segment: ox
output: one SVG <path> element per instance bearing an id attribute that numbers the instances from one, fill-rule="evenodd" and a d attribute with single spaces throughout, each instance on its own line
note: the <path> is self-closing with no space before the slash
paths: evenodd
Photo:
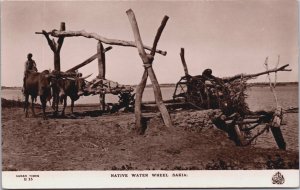
<path id="1" fill-rule="evenodd" d="M 86 83 L 85 84 L 85 79 L 90 76 L 89 74 L 89 76 L 81 78 L 79 77 L 73 78 L 59 79 L 57 82 L 57 87 L 59 92 L 59 96 L 58 96 L 61 103 L 63 102 L 63 109 L 61 115 L 63 115 L 65 114 L 65 110 L 67 103 L 67 97 L 69 96 L 71 100 L 71 112 L 73 115 L 74 102 L 78 100 L 80 96 L 84 94 L 84 90 Z M 56 104 L 56 112 L 57 110 L 58 101 L 53 102 Z M 58 100 L 58 98 L 55 99 Z"/>
<path id="2" fill-rule="evenodd" d="M 40 96 L 40 100 L 42 105 L 43 114 L 43 118 L 46 119 L 45 108 L 46 110 L 46 104 L 51 98 L 51 76 L 48 70 L 46 70 L 40 73 L 38 72 L 32 72 L 28 71 L 24 74 L 26 75 L 25 80 L 24 92 L 25 100 L 24 111 L 25 109 L 25 116 L 28 117 L 29 96 L 31 96 L 32 105 L 31 107 L 33 116 L 35 117 L 34 105 L 34 101 L 36 101 L 37 96 Z"/>

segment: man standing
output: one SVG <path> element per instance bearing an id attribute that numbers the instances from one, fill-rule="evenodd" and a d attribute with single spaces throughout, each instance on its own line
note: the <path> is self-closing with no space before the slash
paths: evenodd
<path id="1" fill-rule="evenodd" d="M 27 56 L 27 61 L 25 63 L 25 67 L 23 81 L 23 93 L 25 89 L 25 83 L 26 77 L 28 72 L 36 72 L 38 71 L 36 65 L 35 61 L 32 58 L 33 54 L 32 56 L 32 53 L 29 53 Z"/>

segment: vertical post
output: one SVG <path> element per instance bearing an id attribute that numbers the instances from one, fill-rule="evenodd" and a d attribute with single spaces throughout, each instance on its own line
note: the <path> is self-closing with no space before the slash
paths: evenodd
<path id="1" fill-rule="evenodd" d="M 98 43 L 97 47 L 98 61 L 98 78 L 103 79 L 105 79 L 105 70 L 106 68 L 105 65 L 106 67 L 105 58 L 104 48 L 101 42 L 99 40 Z M 100 99 L 100 108 L 103 112 L 105 109 L 105 94 L 100 93 L 99 97 Z"/>
<path id="2" fill-rule="evenodd" d="M 54 70 L 59 71 L 61 71 L 60 62 L 60 52 L 64 39 L 64 37 L 59 37 L 57 43 L 57 47 L 55 44 L 56 49 L 55 47 L 54 54 Z M 66 27 L 65 22 L 61 22 L 60 25 L 60 31 L 65 31 L 66 29 Z M 55 43 L 54 40 L 53 43 Z"/>
<path id="3" fill-rule="evenodd" d="M 65 22 L 61 22 L 60 27 L 60 31 L 65 31 L 66 29 Z"/>
<path id="4" fill-rule="evenodd" d="M 181 48 L 181 50 L 180 55 L 181 59 L 184 69 L 185 76 L 188 76 L 189 75 L 187 65 L 185 59 L 184 52 L 184 48 Z"/>
<path id="5" fill-rule="evenodd" d="M 189 97 L 191 92 L 191 87 L 190 82 L 191 84 L 191 79 L 192 79 L 189 74 L 188 71 L 187 65 L 185 59 L 185 53 L 184 48 L 181 48 L 180 55 L 182 63 L 184 70 L 185 75 L 187 83 L 187 92 L 186 92 Z"/>
<path id="6" fill-rule="evenodd" d="M 105 65 L 106 67 L 105 62 L 105 56 L 103 44 L 99 41 L 98 42 L 97 48 L 98 60 L 98 78 L 104 79 L 105 77 L 105 70 L 106 72 L 105 68 L 106 69 Z"/>
<path id="7" fill-rule="evenodd" d="M 64 41 L 64 37 L 59 37 L 56 43 L 54 39 L 50 39 L 49 34 L 44 30 L 42 30 L 42 32 L 46 39 L 48 43 L 48 44 L 53 52 L 54 58 L 54 70 L 57 71 L 61 71 L 60 62 L 60 51 L 62 47 Z M 57 84 L 53 84 L 52 86 L 53 94 L 53 103 L 52 105 L 55 110 L 54 114 L 56 115 L 58 112 L 59 94 L 59 89 Z M 60 27 L 60 31 L 64 31 L 66 30 L 66 26 L 64 22 L 61 22 Z"/>

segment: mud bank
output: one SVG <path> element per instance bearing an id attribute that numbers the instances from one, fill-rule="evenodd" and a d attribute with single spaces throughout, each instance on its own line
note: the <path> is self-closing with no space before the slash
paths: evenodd
<path id="1" fill-rule="evenodd" d="M 139 135 L 134 124 L 134 113 L 99 114 L 94 107 L 83 106 L 75 108 L 76 116 L 68 114 L 65 118 L 50 118 L 44 121 L 41 117 L 33 118 L 25 118 L 23 108 L 2 108 L 2 142 L 3 170 L 44 170 L 48 171 L 55 170 L 193 170 L 216 169 L 278 169 L 299 168 L 298 152 L 273 149 L 254 148 L 250 146 L 246 147 L 237 147 L 224 132 L 214 127 L 210 121 L 210 115 L 219 112 L 215 110 L 195 111 L 177 111 L 171 113 L 173 128 L 165 128 L 160 117 L 154 113 L 148 114 L 147 129 L 143 135 Z"/>

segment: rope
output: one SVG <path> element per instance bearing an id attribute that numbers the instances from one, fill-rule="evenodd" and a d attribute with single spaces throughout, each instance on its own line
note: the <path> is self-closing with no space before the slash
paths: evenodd
<path id="1" fill-rule="evenodd" d="M 145 69 L 147 69 L 153 66 L 151 65 L 153 64 L 145 64 L 143 65 Z"/>

